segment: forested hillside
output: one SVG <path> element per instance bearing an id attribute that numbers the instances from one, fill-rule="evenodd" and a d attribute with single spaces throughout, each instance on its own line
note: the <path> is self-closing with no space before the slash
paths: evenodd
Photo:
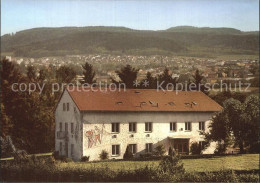
<path id="1" fill-rule="evenodd" d="M 213 50 L 219 54 L 246 54 L 257 55 L 259 48 L 259 32 L 243 32 L 239 30 L 230 28 L 201 28 L 186 26 L 181 26 L 158 31 L 135 30 L 123 27 L 73 27 L 51 28 L 38 28 L 21 31 L 14 34 L 9 34 L 1 36 L 1 48 L 2 52 L 11 52 L 16 56 L 33 57 L 54 56 L 58 55 L 75 54 L 102 53 L 123 53 L 132 54 L 145 52 L 147 54 L 188 54 L 206 54 Z"/>

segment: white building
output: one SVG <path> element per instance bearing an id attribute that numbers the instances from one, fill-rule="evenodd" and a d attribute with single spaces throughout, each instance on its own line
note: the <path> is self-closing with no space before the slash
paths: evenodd
<path id="1" fill-rule="evenodd" d="M 199 131 L 207 130 L 213 114 L 221 110 L 221 106 L 201 92 L 183 91 L 176 92 L 172 91 L 143 90 L 139 89 L 129 89 L 125 91 L 103 91 L 99 90 L 95 91 L 86 91 L 82 88 L 74 88 L 70 87 L 65 89 L 57 105 L 55 113 L 56 128 L 55 141 L 55 148 L 61 155 L 65 155 L 75 160 L 79 160 L 83 156 L 90 156 L 90 160 L 98 160 L 102 150 L 106 150 L 109 154 L 110 159 L 122 159 L 128 144 L 136 157 L 143 153 L 152 152 L 155 147 L 159 144 L 163 144 L 166 150 L 171 146 L 181 153 L 189 153 L 191 143 L 196 142 L 203 143 L 203 137 Z M 203 153 L 213 153 L 214 149 L 214 143 L 208 148 Z"/>

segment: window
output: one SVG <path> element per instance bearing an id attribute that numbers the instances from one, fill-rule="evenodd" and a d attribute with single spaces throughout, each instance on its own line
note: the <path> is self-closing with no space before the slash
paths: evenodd
<path id="1" fill-rule="evenodd" d="M 62 153 L 62 142 L 60 142 L 59 153 L 60 156 Z"/>
<path id="2" fill-rule="evenodd" d="M 68 123 L 65 123 L 65 132 L 68 132 Z"/>
<path id="3" fill-rule="evenodd" d="M 135 144 L 129 144 L 128 148 L 129 148 L 132 154 L 135 154 L 137 151 L 137 145 Z"/>
<path id="4" fill-rule="evenodd" d="M 171 122 L 170 125 L 170 131 L 176 131 L 177 127 L 177 126 L 176 122 Z"/>
<path id="5" fill-rule="evenodd" d="M 71 133 L 74 133 L 74 125 L 75 124 L 71 123 Z"/>
<path id="6" fill-rule="evenodd" d="M 62 122 L 60 122 L 59 127 L 59 131 L 62 131 Z"/>
<path id="7" fill-rule="evenodd" d="M 199 141 L 199 146 L 201 150 L 204 149 L 206 142 L 204 141 Z"/>
<path id="8" fill-rule="evenodd" d="M 63 111 L 66 111 L 66 105 L 67 104 L 63 103 Z"/>
<path id="9" fill-rule="evenodd" d="M 191 131 L 191 122 L 185 122 L 185 130 L 187 131 Z"/>
<path id="10" fill-rule="evenodd" d="M 67 103 L 67 111 L 69 111 L 69 103 Z"/>
<path id="11" fill-rule="evenodd" d="M 134 122 L 130 122 L 129 125 L 129 132 L 136 132 L 136 123 Z"/>
<path id="12" fill-rule="evenodd" d="M 152 122 L 146 122 L 145 125 L 145 131 L 148 132 L 152 132 Z"/>
<path id="13" fill-rule="evenodd" d="M 119 133 L 119 123 L 112 123 L 112 132 L 117 133 Z"/>
<path id="14" fill-rule="evenodd" d="M 112 155 L 115 156 L 119 156 L 120 154 L 120 145 L 112 145 Z"/>
<path id="15" fill-rule="evenodd" d="M 205 122 L 199 122 L 199 130 L 200 130 L 204 131 L 205 129 Z"/>
<path id="16" fill-rule="evenodd" d="M 151 143 L 147 143 L 146 146 L 146 153 L 151 153 L 152 152 L 152 148 L 153 144 Z"/>
<path id="17" fill-rule="evenodd" d="M 74 154 L 74 144 L 71 144 L 71 156 L 75 155 Z"/>

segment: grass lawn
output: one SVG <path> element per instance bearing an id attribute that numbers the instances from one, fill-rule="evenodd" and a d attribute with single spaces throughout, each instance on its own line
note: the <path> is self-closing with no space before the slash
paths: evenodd
<path id="1" fill-rule="evenodd" d="M 39 154 L 31 154 L 28 156 L 33 156 L 34 155 L 38 157 L 43 156 L 50 156 L 53 154 L 51 153 L 43 153 Z M 6 158 L 1 158 L 0 160 L 12 160 L 15 158 L 13 157 L 10 157 Z"/>
<path id="2" fill-rule="evenodd" d="M 224 156 L 211 158 L 191 159 L 183 159 L 184 167 L 188 172 L 200 172 L 211 171 L 228 170 L 232 169 L 233 170 L 250 170 L 259 169 L 259 154 L 243 154 L 245 155 Z M 159 161 L 114 161 L 110 162 L 88 162 L 86 163 L 78 162 L 62 163 L 55 165 L 62 169 L 73 168 L 73 167 L 78 168 L 82 168 L 82 169 L 86 168 L 97 167 L 95 168 L 102 167 L 107 167 L 113 170 L 124 169 L 134 169 L 148 165 L 150 166 L 154 166 L 158 165 Z"/>

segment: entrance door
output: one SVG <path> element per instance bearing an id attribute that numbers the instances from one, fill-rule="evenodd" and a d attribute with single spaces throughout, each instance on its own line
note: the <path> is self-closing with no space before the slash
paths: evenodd
<path id="1" fill-rule="evenodd" d="M 189 140 L 187 139 L 174 139 L 174 147 L 175 151 L 176 151 L 181 154 L 187 154 L 189 153 L 188 146 L 189 142 L 188 144 Z"/>

